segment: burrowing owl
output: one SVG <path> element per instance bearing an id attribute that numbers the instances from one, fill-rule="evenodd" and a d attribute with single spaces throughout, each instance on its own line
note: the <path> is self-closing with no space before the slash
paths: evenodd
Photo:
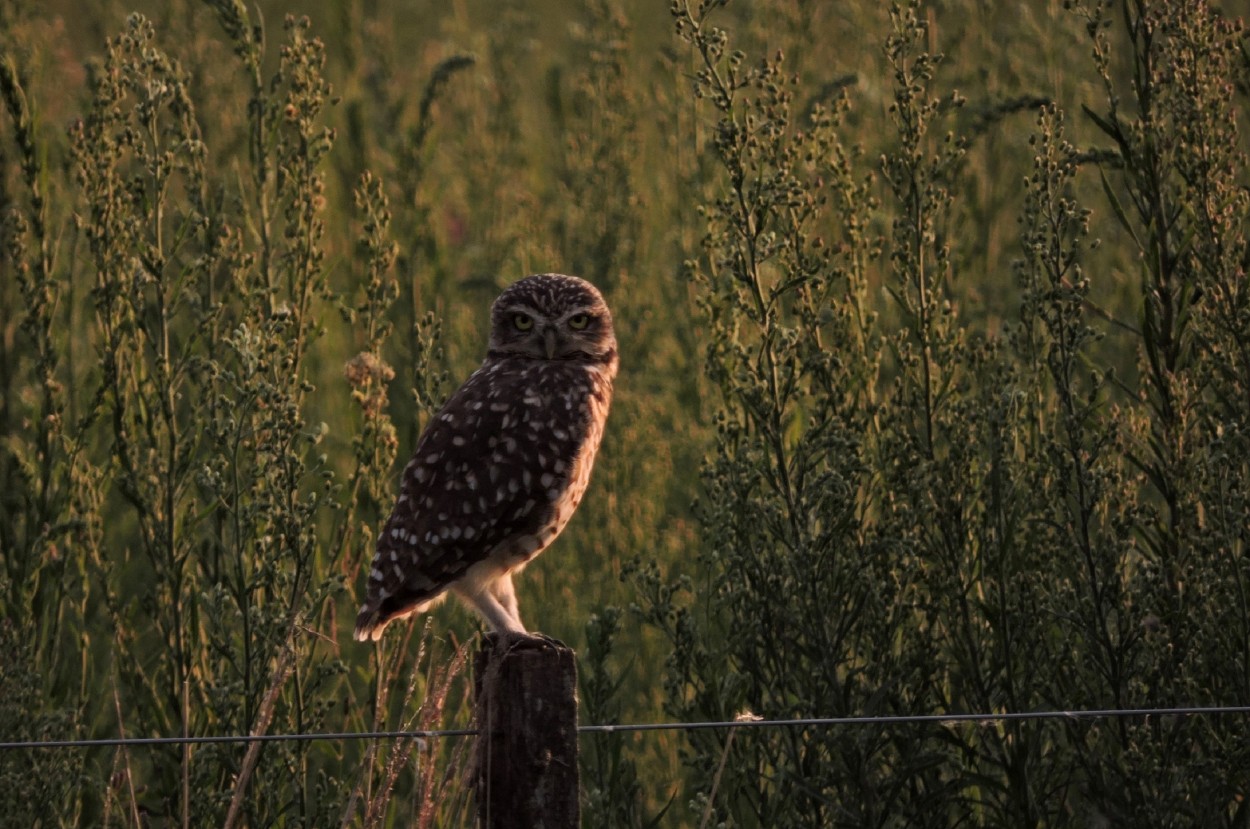
<path id="1" fill-rule="evenodd" d="M 492 305 L 490 338 L 486 359 L 427 425 L 403 474 L 397 502 L 378 539 L 364 603 L 359 612 L 354 633 L 356 640 L 378 639 L 389 622 L 429 608 L 451 591 L 477 610 L 494 630 L 524 634 L 511 577 L 555 539 L 581 501 L 601 439 L 619 361 L 611 316 L 601 294 L 590 283 L 572 276 L 545 274 L 526 277 L 507 288 Z"/>

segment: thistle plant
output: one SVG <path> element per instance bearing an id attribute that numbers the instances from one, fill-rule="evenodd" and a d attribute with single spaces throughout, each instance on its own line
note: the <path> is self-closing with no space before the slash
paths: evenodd
<path id="1" fill-rule="evenodd" d="M 711 9 L 677 2 L 672 9 L 679 36 L 695 54 L 694 96 L 709 103 L 713 121 L 709 146 L 722 173 L 718 197 L 702 207 L 708 225 L 701 258 L 687 263 L 710 335 L 704 367 L 717 392 L 716 439 L 702 474 L 705 492 L 696 509 L 703 529 L 700 577 L 666 584 L 652 570 L 639 573 L 646 617 L 672 640 L 666 685 L 672 717 L 727 720 L 746 710 L 768 717 L 785 718 L 851 710 L 862 704 L 867 666 L 857 658 L 867 641 L 890 634 L 894 598 L 884 585 L 885 548 L 868 544 L 858 530 L 864 508 L 860 480 L 875 360 L 866 349 L 876 336 L 864 307 L 865 271 L 880 245 L 869 230 L 870 188 L 848 172 L 857 154 L 840 143 L 836 132 L 847 102 L 813 109 L 810 125 L 795 123 L 795 85 L 779 53 L 753 64 L 712 21 Z M 738 734 L 693 733 L 691 764 L 701 813 L 752 825 L 829 825 L 839 804 L 850 802 L 850 781 L 871 755 L 885 749 L 877 736 L 848 743 L 831 734 L 749 731 Z M 761 774 L 768 769 L 804 769 L 803 782 L 787 773 L 769 780 Z M 892 785 L 868 771 L 869 785 Z M 828 582 L 843 585 L 836 595 L 821 588 Z"/>
<path id="2" fill-rule="evenodd" d="M 364 349 L 347 371 L 362 416 L 351 439 L 356 463 L 344 489 L 325 450 L 329 426 L 309 416 L 319 408 L 312 376 L 328 310 L 341 303 L 326 268 L 326 184 L 322 168 L 334 136 L 324 122 L 331 89 L 324 78 L 324 48 L 305 19 L 288 18 L 275 71 L 262 80 L 266 34 L 237 3 L 215 7 L 249 89 L 246 175 L 224 184 L 200 126 L 188 75 L 144 17 L 133 14 L 92 71 L 89 109 L 70 134 L 82 242 L 90 262 L 92 322 L 85 334 L 99 358 L 98 371 L 66 365 L 54 321 L 80 274 L 57 272 L 30 112 L 16 72 L 4 72 L 8 109 L 19 125 L 30 208 L 11 213 L 9 248 L 20 265 L 24 320 L 45 392 L 40 430 L 6 442 L 5 472 L 28 476 L 21 492 L 44 493 L 20 509 L 44 528 L 21 544 L 68 550 L 56 579 L 37 580 L 30 565 L 48 554 L 16 555 L 19 536 L 5 542 L 7 618 L 60 638 L 58 618 L 81 630 L 81 655 L 56 642 L 21 659 L 40 658 L 51 678 L 77 673 L 67 719 L 84 734 L 259 734 L 323 730 L 345 670 L 333 637 L 347 569 L 339 557 L 356 552 L 360 514 L 376 521 L 376 502 L 395 458 L 396 439 L 385 413 L 390 371 L 381 355 L 392 328 L 386 317 L 396 296 L 387 202 L 376 179 L 365 176 L 360 187 Z M 182 745 L 143 752 L 71 756 L 112 770 L 105 785 L 81 788 L 63 815 L 133 824 L 154 813 L 179 824 L 259 825 L 290 818 L 304 825 L 325 825 L 349 785 L 328 771 L 352 752 L 299 740 L 265 748 L 261 743 Z M 95 388 L 67 430 L 63 415 L 67 375 L 76 389 Z M 50 679 L 46 692 L 64 699 L 66 691 Z M 36 450 L 46 469 L 23 459 Z M 24 533 L 25 519 L 5 526 Z"/>
<path id="3" fill-rule="evenodd" d="M 943 56 L 933 51 L 932 12 L 922 3 L 892 6 L 883 62 L 894 78 L 889 133 L 880 157 L 881 204 L 870 176 L 813 174 L 857 169 L 863 158 L 841 150 L 836 119 L 792 127 L 792 95 L 781 56 L 753 65 L 710 20 L 721 4 L 674 5 L 678 34 L 694 53 L 694 97 L 709 102 L 715 119 L 708 148 L 723 171 L 716 197 L 706 204 L 705 259 L 692 265 L 710 338 L 707 372 L 719 395 L 716 439 L 703 474 L 701 557 L 696 575 L 666 582 L 654 568 L 639 570 L 645 617 L 671 640 L 666 689 L 674 716 L 728 720 L 741 710 L 773 717 L 853 710 L 861 714 L 1022 710 L 1081 705 L 1114 708 L 1212 698 L 1185 676 L 1232 688 L 1210 668 L 1193 673 L 1193 650 L 1227 651 L 1241 623 L 1225 619 L 1233 637 L 1217 635 L 1191 603 L 1196 579 L 1235 608 L 1241 543 L 1227 536 L 1200 566 L 1197 503 L 1235 504 L 1239 463 L 1225 469 L 1219 497 L 1195 478 L 1207 434 L 1226 435 L 1227 420 L 1199 429 L 1198 411 L 1209 411 L 1199 384 L 1197 320 L 1213 318 L 1181 275 L 1191 249 L 1202 249 L 1207 279 L 1241 242 L 1237 231 L 1177 205 L 1217 189 L 1224 216 L 1238 216 L 1242 200 L 1226 182 L 1244 173 L 1228 98 L 1233 87 L 1200 73 L 1193 56 L 1230 47 L 1238 29 L 1206 11 L 1128 4 L 1123 18 L 1141 107 L 1199 99 L 1206 114 L 1161 119 L 1153 108 L 1131 123 L 1117 112 L 1108 5 L 1085 13 L 1112 112 L 1086 114 L 1119 149 L 1079 149 L 1066 138 L 1063 109 L 1041 102 L 1020 222 L 1022 256 L 1013 267 L 1022 302 L 1005 339 L 977 327 L 995 314 L 965 307 L 974 258 L 960 244 L 968 146 L 990 127 L 958 118 L 964 96 L 940 92 Z M 861 729 L 857 739 L 803 733 L 792 738 L 689 736 L 694 815 L 741 824 L 950 825 L 964 815 L 981 825 L 1065 825 L 1073 819 L 1144 820 L 1163 813 L 1212 825 L 1237 814 L 1191 763 L 1229 750 L 1219 725 L 1112 723 L 1014 723 L 991 729 Z M 1087 262 L 1102 256 L 1078 191 L 1099 162 L 1110 214 L 1140 246 L 1145 291 L 1141 328 L 1123 324 L 1095 303 Z M 1130 380 L 1099 365 L 1128 332 L 1138 336 L 1142 386 L 1126 398 Z M 1168 808 L 1154 799 L 1174 762 L 1191 770 L 1189 806 Z M 1234 265 L 1214 280 L 1224 323 L 1237 319 Z M 891 300 L 875 316 L 861 286 L 879 282 Z M 829 254 L 812 238 L 832 227 L 845 233 Z M 1222 350 L 1211 362 L 1229 379 L 1238 364 Z M 1038 675 L 1037 664 L 1081 664 L 1058 675 Z M 814 435 L 840 436 L 827 454 L 815 453 Z M 807 289 L 836 285 L 808 312 Z M 1199 245 L 1205 226 L 1232 243 Z M 891 228 L 883 248 L 863 228 Z M 1230 78 L 1238 75 L 1231 59 L 1211 58 Z M 824 205 L 853 205 L 829 217 Z M 805 650 L 809 630 L 822 648 Z"/>

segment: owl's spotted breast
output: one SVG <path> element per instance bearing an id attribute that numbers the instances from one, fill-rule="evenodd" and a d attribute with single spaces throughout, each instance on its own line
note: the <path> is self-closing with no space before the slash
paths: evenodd
<path id="1" fill-rule="evenodd" d="M 601 367 L 588 367 L 581 378 L 572 378 L 564 390 L 543 401 L 540 408 L 550 411 L 562 408 L 575 414 L 579 428 L 566 440 L 566 430 L 557 424 L 554 417 L 547 421 L 546 428 L 553 438 L 552 448 L 556 458 L 552 476 L 540 476 L 540 495 L 546 498 L 550 505 L 541 524 L 519 548 L 507 552 L 523 564 L 547 546 L 562 530 L 578 506 L 588 484 L 594 460 L 603 435 L 603 426 L 610 402 L 611 380 Z M 532 550 L 525 549 L 534 544 L 538 545 Z M 544 457 L 540 454 L 540 466 Z"/>

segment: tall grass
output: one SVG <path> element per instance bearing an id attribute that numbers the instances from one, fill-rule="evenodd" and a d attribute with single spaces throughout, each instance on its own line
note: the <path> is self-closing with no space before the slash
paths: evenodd
<path id="1" fill-rule="evenodd" d="M 371 649 L 348 641 L 355 594 L 402 465 L 429 413 L 481 357 L 488 303 L 508 281 L 535 270 L 581 273 L 603 287 L 618 321 L 624 371 L 594 482 L 576 521 L 519 585 L 534 622 L 580 650 L 583 722 L 1121 707 L 1250 702 L 1250 620 L 1246 602 L 1250 401 L 1245 25 L 1206 3 L 1093 0 L 1060 4 L 676 2 L 670 8 L 556 1 L 520 6 L 314 0 L 295 6 L 178 2 L 67 9 L 17 2 L 0 11 L 0 732 L 6 739 L 285 733 L 463 725 L 468 715 L 463 667 L 476 621 L 451 604 Z M 583 812 L 594 825 L 857 826 L 1244 826 L 1250 763 L 1240 718 L 1155 719 L 595 736 L 582 741 Z M 11 825 L 462 825 L 471 821 L 463 741 L 195 745 L 7 753 L 0 757 L 0 812 Z"/>

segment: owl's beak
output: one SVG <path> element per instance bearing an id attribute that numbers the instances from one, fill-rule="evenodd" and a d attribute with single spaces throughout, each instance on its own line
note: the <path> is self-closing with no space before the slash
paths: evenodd
<path id="1" fill-rule="evenodd" d="M 546 354 L 548 359 L 553 359 L 556 353 L 557 341 L 557 333 L 554 328 L 548 327 L 543 332 L 543 338 Z"/>

